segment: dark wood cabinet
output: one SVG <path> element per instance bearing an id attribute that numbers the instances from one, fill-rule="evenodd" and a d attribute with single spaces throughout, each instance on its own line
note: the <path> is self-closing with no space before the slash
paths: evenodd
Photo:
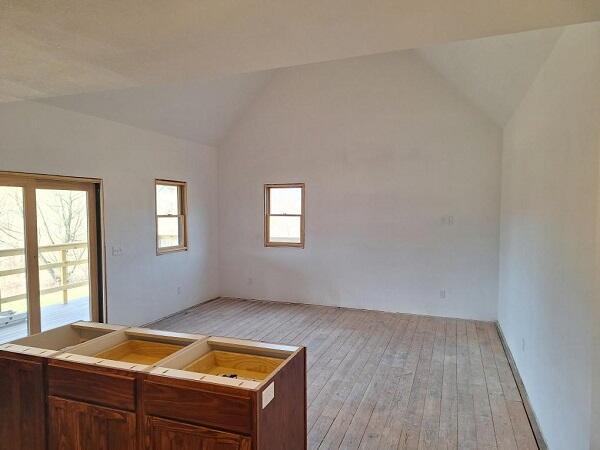
<path id="1" fill-rule="evenodd" d="M 123 329 L 77 344 L 80 334 L 69 339 L 70 327 L 30 337 L 19 342 L 0 345 L 0 450 L 306 450 L 306 348 L 226 338 L 168 333 L 153 330 Z M 172 347 L 180 347 L 167 356 L 163 354 L 170 338 Z M 74 345 L 57 350 L 64 343 Z M 50 345 L 48 350 L 34 345 Z"/>
<path id="2" fill-rule="evenodd" d="M 172 421 L 150 416 L 146 420 L 146 428 L 148 436 L 147 446 L 147 450 L 251 450 L 251 442 L 250 438 L 240 435 L 223 432 L 199 426 L 191 425 Z"/>
<path id="3" fill-rule="evenodd" d="M 134 413 L 97 406 L 81 402 L 54 397 L 49 397 L 48 406 L 49 450 L 136 450 L 137 446 L 136 431 L 136 418 Z"/>
<path id="4" fill-rule="evenodd" d="M 18 356 L 12 357 L 0 356 L 0 450 L 45 450 L 45 416 L 44 361 L 34 357 Z"/>

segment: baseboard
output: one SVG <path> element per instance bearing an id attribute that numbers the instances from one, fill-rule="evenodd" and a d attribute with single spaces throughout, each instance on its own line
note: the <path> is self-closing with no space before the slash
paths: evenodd
<path id="1" fill-rule="evenodd" d="M 224 295 L 217 298 L 225 299 L 262 302 L 278 304 L 288 304 L 297 305 L 316 306 L 357 311 L 364 311 L 394 314 L 402 314 L 412 316 L 419 316 L 435 318 L 463 320 L 471 320 L 486 323 L 495 324 L 496 320 L 491 320 L 475 318 L 452 316 L 435 315 L 416 312 L 395 311 L 389 310 L 384 310 L 371 308 L 329 304 L 317 303 L 309 303 L 301 301 L 291 300 L 279 300 L 243 297 L 229 296 Z"/>
<path id="2" fill-rule="evenodd" d="M 182 310 L 177 311 L 168 315 L 139 326 L 140 327 L 144 328 L 148 328 L 152 326 L 153 324 L 180 314 L 184 312 L 197 307 L 200 305 L 208 303 L 217 300 L 222 297 L 216 297 L 210 299 L 198 302 L 198 303 L 188 307 Z"/>
<path id="3" fill-rule="evenodd" d="M 539 450 L 549 450 L 540 428 L 535 414 L 529 400 L 528 395 L 512 354 L 499 323 L 495 322 L 496 326 L 503 347 L 518 388 L 520 394 L 522 399 L 525 410 L 536 440 Z"/>

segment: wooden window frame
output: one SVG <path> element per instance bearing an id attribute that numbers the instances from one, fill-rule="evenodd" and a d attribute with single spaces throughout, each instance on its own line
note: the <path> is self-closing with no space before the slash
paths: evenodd
<path id="1" fill-rule="evenodd" d="M 264 184 L 264 247 L 280 247 L 305 248 L 305 183 L 278 183 L 276 184 Z M 270 214 L 270 190 L 274 188 L 301 188 L 301 214 Z M 282 242 L 273 242 L 269 240 L 270 232 L 270 216 L 279 217 L 300 217 L 300 243 Z"/>
<path id="2" fill-rule="evenodd" d="M 184 251 L 188 251 L 188 232 L 187 215 L 188 211 L 187 204 L 187 182 L 162 179 L 155 179 L 154 192 L 155 208 L 156 255 L 160 256 L 161 255 Z M 182 231 L 181 244 L 176 246 L 166 247 L 159 247 L 158 222 L 158 218 L 170 218 L 176 217 L 180 219 L 182 224 Z M 164 185 L 175 186 L 178 188 L 179 206 L 179 214 L 175 215 L 158 215 L 157 194 L 156 189 L 158 185 Z"/>

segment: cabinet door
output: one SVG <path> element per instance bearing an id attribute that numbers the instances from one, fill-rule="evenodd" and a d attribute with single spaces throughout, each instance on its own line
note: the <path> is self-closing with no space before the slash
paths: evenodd
<path id="1" fill-rule="evenodd" d="M 45 450 L 45 398 L 42 361 L 38 362 L 8 358 L 0 358 L 0 450 Z"/>
<path id="2" fill-rule="evenodd" d="M 49 397 L 49 450 L 136 450 L 136 428 L 135 413 L 121 411 L 55 397 Z"/>
<path id="3" fill-rule="evenodd" d="M 148 450 L 251 450 L 251 440 L 247 437 L 235 434 L 222 432 L 198 426 L 190 425 L 153 417 L 147 417 L 146 422 L 147 428 Z"/>

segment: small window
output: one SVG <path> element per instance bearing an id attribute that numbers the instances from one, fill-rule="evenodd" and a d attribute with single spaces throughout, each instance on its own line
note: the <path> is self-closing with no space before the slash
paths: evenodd
<path id="1" fill-rule="evenodd" d="M 163 180 L 156 180 L 156 220 L 157 242 L 157 254 L 162 254 L 177 251 L 187 250 L 186 183 L 182 182 Z"/>
<path id="2" fill-rule="evenodd" d="M 264 186 L 265 206 L 265 246 L 270 247 L 295 247 L 304 248 L 304 183 L 295 183 L 293 184 L 267 184 Z"/>

